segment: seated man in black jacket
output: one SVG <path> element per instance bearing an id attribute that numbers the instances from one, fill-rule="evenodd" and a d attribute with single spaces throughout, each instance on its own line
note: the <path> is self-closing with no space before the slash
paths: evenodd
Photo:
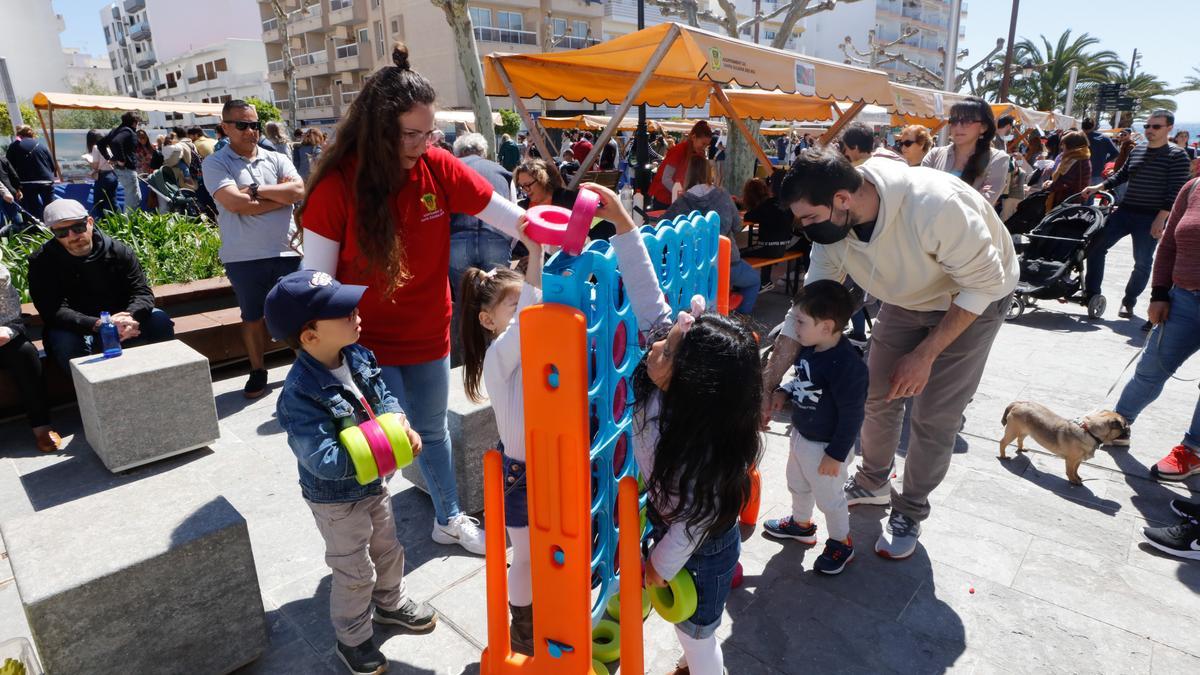
<path id="1" fill-rule="evenodd" d="M 102 351 L 99 335 L 100 312 L 110 312 L 124 347 L 172 339 L 174 324 L 164 311 L 155 308 L 155 300 L 146 278 L 133 252 L 127 245 L 96 230 L 84 206 L 75 200 L 61 199 L 47 205 L 43 220 L 55 236 L 30 257 L 28 275 L 30 295 L 44 323 L 43 343 L 47 351 L 68 374 L 70 359 Z"/>

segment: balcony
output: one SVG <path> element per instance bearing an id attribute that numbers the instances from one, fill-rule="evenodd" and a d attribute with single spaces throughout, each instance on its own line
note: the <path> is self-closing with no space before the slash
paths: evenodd
<path id="1" fill-rule="evenodd" d="M 287 29 L 290 36 L 295 36 L 310 32 L 319 32 L 324 30 L 322 15 L 323 11 L 322 3 L 307 4 L 300 8 L 287 13 Z M 280 28 L 275 17 L 263 20 L 264 41 L 273 41 L 279 38 L 279 34 L 265 35 L 269 30 L 276 31 Z"/>
<path id="2" fill-rule="evenodd" d="M 125 0 L 124 5 L 124 10 L 127 14 L 131 14 L 146 8 L 146 4 L 145 0 Z"/>
<path id="3" fill-rule="evenodd" d="M 352 104 L 354 100 L 361 91 L 355 90 L 357 91 L 343 91 L 341 95 L 341 101 L 342 105 L 348 105 Z"/>
<path id="4" fill-rule="evenodd" d="M 550 46 L 550 48 L 570 50 L 585 48 L 599 44 L 600 40 L 589 37 L 581 37 L 569 35 L 553 36 L 553 42 Z"/>
<path id="5" fill-rule="evenodd" d="M 262 38 L 263 42 L 274 42 L 279 40 L 279 27 L 277 18 L 272 17 L 262 21 Z"/>
<path id="6" fill-rule="evenodd" d="M 142 21 L 130 27 L 129 32 L 129 37 L 135 41 L 141 41 L 150 39 L 151 35 L 150 27 L 147 21 Z"/>
<path id="7" fill-rule="evenodd" d="M 367 0 L 329 0 L 329 25 L 333 26 L 363 23 L 367 21 Z"/>
<path id="8" fill-rule="evenodd" d="M 336 61 L 328 72 L 333 73 L 344 73 L 356 71 L 368 70 L 371 66 L 369 49 L 358 44 L 339 46 L 336 51 Z"/>
<path id="9" fill-rule="evenodd" d="M 299 118 L 305 120 L 326 119 L 334 117 L 333 98 L 331 94 L 317 95 L 297 98 L 297 114 Z M 285 98 L 276 102 L 276 106 L 282 111 L 286 111 L 290 109 L 289 101 Z"/>
<path id="10" fill-rule="evenodd" d="M 143 96 L 153 98 L 157 90 L 158 82 L 157 80 L 153 80 L 141 83 L 139 90 Z"/>
<path id="11" fill-rule="evenodd" d="M 536 33 L 529 31 L 476 26 L 474 32 L 476 40 L 497 43 L 521 45 L 537 45 Z"/>
<path id="12" fill-rule="evenodd" d="M 126 35 L 122 33 L 122 34 L 118 36 L 117 41 L 119 45 L 123 47 L 127 46 L 128 41 Z"/>
<path id="13" fill-rule="evenodd" d="M 328 71 L 326 65 L 328 61 L 328 52 L 324 49 L 308 53 L 293 56 L 292 61 L 295 68 L 295 76 L 298 78 L 303 78 L 326 74 Z"/>
<path id="14" fill-rule="evenodd" d="M 153 65 L 157 62 L 155 53 L 153 49 L 148 49 L 139 54 L 135 55 L 135 63 L 138 68 L 147 68 Z"/>

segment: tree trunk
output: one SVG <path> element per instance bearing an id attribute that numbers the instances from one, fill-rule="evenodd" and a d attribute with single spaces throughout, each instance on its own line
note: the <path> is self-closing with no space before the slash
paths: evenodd
<path id="1" fill-rule="evenodd" d="M 298 129 L 297 91 L 295 73 L 295 67 L 293 62 L 287 23 L 287 14 L 277 0 L 273 0 L 271 4 L 276 18 L 282 47 L 283 70 L 288 90 L 288 120 L 289 128 L 293 130 Z"/>
<path id="2" fill-rule="evenodd" d="M 457 56 L 471 102 L 476 121 L 476 131 L 484 136 L 487 142 L 489 158 L 495 160 L 497 151 L 495 133 L 490 104 L 484 92 L 484 82 L 481 64 L 473 31 L 473 27 L 465 0 L 431 0 L 432 4 L 442 9 L 454 36 Z"/>

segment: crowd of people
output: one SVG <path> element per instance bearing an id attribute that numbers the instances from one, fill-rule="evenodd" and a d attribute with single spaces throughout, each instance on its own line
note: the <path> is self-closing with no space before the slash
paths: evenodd
<path id="1" fill-rule="evenodd" d="M 731 318 L 714 313 L 698 295 L 684 312 L 672 313 L 630 212 L 615 191 L 591 181 L 583 185 L 601 198 L 590 237 L 610 241 L 646 352 L 631 383 L 635 423 L 631 446 L 649 494 L 650 541 L 644 583 L 662 587 L 685 569 L 695 580 L 699 605 L 691 618 L 676 625 L 682 674 L 721 674 L 723 654 L 716 638 L 741 546 L 737 520 L 762 449 L 761 428 L 785 410 L 792 424 L 786 475 L 762 478 L 786 482 L 792 497 L 790 514 L 763 522 L 768 535 L 814 545 L 821 541 L 812 515 L 820 509 L 828 530 L 814 570 L 836 576 L 854 559 L 848 508 L 864 503 L 891 507 L 875 553 L 898 561 L 914 554 L 926 519 L 1019 280 L 1019 258 L 1003 217 L 1033 197 L 1047 213 L 1071 195 L 1116 192 L 1118 204 L 1087 264 L 1086 293 L 1099 293 L 1107 252 L 1126 235 L 1132 237 L 1135 263 L 1119 312 L 1129 318 L 1148 284 L 1151 338 L 1115 409 L 1131 426 L 1200 341 L 1200 203 L 1185 137 L 1171 134 L 1174 119 L 1167 110 L 1151 113 L 1140 145 L 1128 134 L 1109 140 L 1087 119 L 1080 129 L 1046 135 L 994 114 L 984 100 L 969 98 L 950 108 L 946 146 L 922 125 L 905 126 L 889 148 L 869 125 L 851 124 L 829 145 L 808 136 L 781 136 L 775 149 L 788 168 L 748 181 L 737 196 L 720 186 L 724 143 L 708 122 L 698 121 L 677 144 L 662 135 L 646 207 L 667 219 L 696 210 L 719 214 L 722 234 L 732 239 L 753 221 L 756 240 L 730 256 L 730 285 L 738 300 Z M 404 587 L 404 557 L 385 480 L 359 484 L 337 431 L 385 412 L 400 415 L 433 503 L 432 540 L 483 555 L 486 546 L 478 520 L 461 511 L 448 426 L 452 312 L 459 311 L 465 390 L 475 400 L 490 399 L 504 461 L 506 526 L 512 548 L 509 587 L 513 650 L 533 653 L 533 620 L 519 311 L 540 301 L 545 248 L 525 234 L 524 212 L 537 205 L 573 206 L 578 194 L 567 183 L 591 154 L 602 172 L 627 164 L 614 140 L 597 152 L 590 132 L 564 133 L 558 157 L 543 157 L 525 133 L 500 137 L 494 156 L 482 134 L 460 134 L 450 146 L 434 122 L 435 91 L 397 46 L 392 62 L 366 80 L 331 141 L 318 129 L 287 131 L 241 99 L 225 102 L 215 142 L 197 128 L 172 130 L 152 143 L 133 112 L 108 134 L 89 133 L 87 149 L 100 211 L 115 211 L 117 185 L 130 195 L 144 172 L 162 170 L 210 197 L 221 239 L 220 257 L 237 299 L 250 371 L 242 394 L 257 399 L 270 390 L 263 355 L 270 336 L 297 352 L 275 407 L 297 461 L 300 490 L 326 546 L 337 655 L 351 672 L 373 672 L 386 663 L 374 639 L 373 622 L 431 631 L 438 616 Z M 42 220 L 53 235 L 29 260 L 29 291 L 44 324 L 44 349 L 58 367 L 99 349 L 100 312 L 109 312 L 124 344 L 170 339 L 174 324 L 159 308 L 131 248 L 100 231 L 84 205 L 53 197 L 53 160 L 25 126 L 0 166 L 0 197 Z M 0 364 L 15 375 L 39 450 L 52 451 L 62 442 L 51 425 L 40 358 L 23 324 L 9 271 L 0 263 Z M 764 365 L 748 316 L 773 279 L 742 258 L 777 257 L 791 250 L 806 253 L 806 277 Z M 1176 500 L 1182 524 L 1144 532 L 1151 545 L 1190 558 L 1200 539 L 1200 506 Z M 1183 441 L 1150 470 L 1160 480 L 1181 480 L 1200 472 L 1200 401 Z M 902 478 L 894 481 L 895 458 L 906 416 L 912 425 Z M 865 359 L 867 307 L 879 306 Z"/>

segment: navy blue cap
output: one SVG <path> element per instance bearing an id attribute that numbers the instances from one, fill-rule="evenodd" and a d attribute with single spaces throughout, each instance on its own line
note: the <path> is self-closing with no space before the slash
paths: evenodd
<path id="1" fill-rule="evenodd" d="M 367 287 L 358 285 L 342 285 L 327 273 L 311 270 L 300 270 L 282 277 L 267 295 L 265 302 L 265 320 L 271 336 L 277 340 L 283 340 L 296 336 L 307 323 L 315 320 L 339 318 L 348 316 L 354 311 Z"/>

